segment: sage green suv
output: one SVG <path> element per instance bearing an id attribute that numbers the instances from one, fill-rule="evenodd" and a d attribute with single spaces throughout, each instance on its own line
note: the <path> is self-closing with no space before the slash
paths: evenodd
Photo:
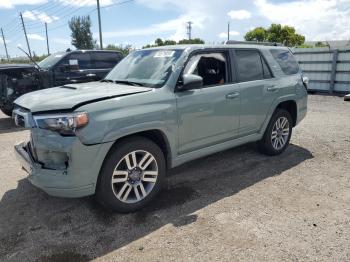
<path id="1" fill-rule="evenodd" d="M 294 127 L 305 117 L 307 110 L 307 79 L 303 76 L 289 48 L 268 46 L 238 44 L 213 46 L 201 45 L 160 47 L 135 51 L 122 60 L 102 81 L 79 84 L 71 84 L 34 92 L 22 96 L 15 101 L 14 117 L 16 124 L 31 129 L 30 141 L 15 146 L 16 154 L 24 169 L 28 172 L 31 183 L 53 196 L 68 197 L 80 197 L 94 194 L 101 204 L 109 209 L 124 212 L 136 211 L 153 199 L 161 189 L 167 170 L 191 160 L 246 143 L 256 141 L 261 152 L 270 155 L 280 155 L 287 147 Z"/>

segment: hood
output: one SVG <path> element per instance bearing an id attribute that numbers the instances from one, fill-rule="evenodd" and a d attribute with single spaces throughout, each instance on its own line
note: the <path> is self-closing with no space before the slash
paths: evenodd
<path id="1" fill-rule="evenodd" d="M 1 64 L 0 67 L 0 72 L 1 70 L 16 69 L 23 69 L 34 68 L 36 67 L 32 64 Z"/>
<path id="2" fill-rule="evenodd" d="M 50 88 L 29 93 L 22 96 L 15 100 L 15 104 L 21 107 L 28 109 L 33 113 L 45 111 L 64 110 L 73 110 L 83 105 L 104 100 L 121 96 L 129 95 L 151 91 L 152 88 L 134 86 L 110 83 L 102 82 L 88 82 L 90 83 L 75 84 L 71 84 L 59 87 Z"/>

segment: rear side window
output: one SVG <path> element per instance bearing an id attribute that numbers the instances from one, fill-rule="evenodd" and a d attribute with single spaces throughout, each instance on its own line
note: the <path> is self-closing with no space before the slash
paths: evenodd
<path id="1" fill-rule="evenodd" d="M 299 67 L 297 62 L 292 54 L 287 50 L 285 50 L 271 49 L 270 51 L 275 60 L 277 61 L 280 66 L 282 70 L 285 74 L 290 75 L 295 74 L 299 72 Z"/>
<path id="2" fill-rule="evenodd" d="M 91 54 L 95 69 L 110 69 L 114 67 L 122 58 L 122 57 L 120 54 L 111 52 L 96 52 Z"/>
<path id="3" fill-rule="evenodd" d="M 237 62 L 237 65 L 239 81 L 244 82 L 264 79 L 264 69 L 262 61 L 260 54 L 257 50 L 235 50 Z M 267 70 L 267 65 L 266 68 Z"/>

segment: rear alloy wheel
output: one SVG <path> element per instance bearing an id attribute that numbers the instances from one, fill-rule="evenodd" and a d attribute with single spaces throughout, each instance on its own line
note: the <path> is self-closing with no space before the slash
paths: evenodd
<path id="1" fill-rule="evenodd" d="M 259 150 L 263 153 L 269 155 L 277 155 L 282 153 L 288 146 L 291 137 L 292 131 L 292 120 L 291 116 L 289 112 L 283 109 L 277 109 L 273 116 L 272 116 L 262 139 L 258 143 Z"/>
<path id="2" fill-rule="evenodd" d="M 289 136 L 289 122 L 287 118 L 282 116 L 277 119 L 273 127 L 271 135 L 271 141 L 272 145 L 275 150 L 279 150 L 283 148 L 286 144 L 288 140 Z"/>
<path id="3" fill-rule="evenodd" d="M 114 211 L 125 212 L 131 212 L 141 208 L 154 198 L 161 189 L 162 181 L 166 171 L 164 154 L 156 144 L 146 138 L 138 137 L 134 137 L 125 140 L 117 144 L 113 150 L 109 153 L 101 170 L 99 180 L 96 191 L 96 195 L 99 202 L 107 208 Z"/>

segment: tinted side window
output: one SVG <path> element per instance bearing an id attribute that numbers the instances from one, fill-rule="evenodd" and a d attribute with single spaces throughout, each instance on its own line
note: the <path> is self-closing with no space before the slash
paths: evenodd
<path id="1" fill-rule="evenodd" d="M 89 53 L 72 53 L 67 57 L 68 61 L 68 64 L 77 66 L 77 70 L 84 69 L 90 69 L 92 68 L 91 64 L 90 57 Z"/>
<path id="2" fill-rule="evenodd" d="M 266 62 L 265 59 L 264 60 L 262 56 L 261 58 L 263 66 L 264 78 L 267 79 L 272 78 L 272 75 L 270 70 L 269 67 L 268 67 Z"/>
<path id="3" fill-rule="evenodd" d="M 194 74 L 203 77 L 203 87 L 216 85 L 220 85 L 224 84 L 228 82 L 227 67 L 227 63 L 226 54 L 222 53 L 208 53 L 202 54 L 192 56 L 187 64 L 183 74 Z"/>
<path id="4" fill-rule="evenodd" d="M 262 62 L 262 60 L 259 52 L 255 50 L 235 50 L 237 62 L 238 75 L 239 81 L 244 82 L 264 79 L 264 72 Z"/>
<path id="5" fill-rule="evenodd" d="M 277 61 L 280 66 L 282 70 L 285 74 L 290 75 L 295 74 L 299 72 L 299 67 L 297 62 L 292 54 L 287 50 L 283 50 L 271 49 L 270 51 L 275 60 Z"/>
<path id="6" fill-rule="evenodd" d="M 92 55 L 92 59 L 94 63 L 94 67 L 98 69 L 110 69 L 114 67 L 121 59 L 121 55 L 117 54 L 119 53 L 105 52 L 97 52 L 90 55 Z"/>

